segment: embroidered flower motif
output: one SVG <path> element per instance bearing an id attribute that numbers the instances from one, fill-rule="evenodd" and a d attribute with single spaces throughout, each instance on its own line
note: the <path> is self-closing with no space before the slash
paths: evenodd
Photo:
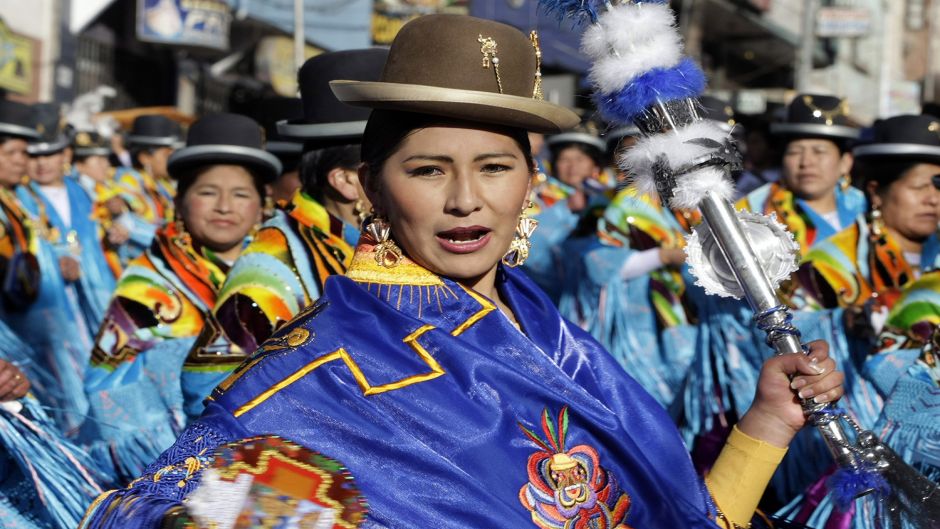
<path id="1" fill-rule="evenodd" d="M 565 444 L 568 426 L 568 409 L 565 405 L 558 414 L 557 426 L 547 408 L 543 410 L 541 425 L 546 439 L 541 438 L 526 426 L 518 424 L 524 433 L 540 450 L 529 457 L 527 466 L 529 482 L 520 489 L 520 501 L 530 511 L 533 522 L 542 529 L 629 529 L 624 520 L 631 504 L 630 497 L 620 489 L 614 477 L 601 467 L 597 451 L 588 445 L 579 445 L 566 449 Z"/>

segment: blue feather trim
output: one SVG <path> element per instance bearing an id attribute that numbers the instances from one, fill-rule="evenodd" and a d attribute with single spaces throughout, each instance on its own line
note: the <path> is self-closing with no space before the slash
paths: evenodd
<path id="1" fill-rule="evenodd" d="M 890 493 L 890 487 L 882 475 L 876 471 L 865 468 L 840 468 L 827 480 L 827 486 L 837 507 L 840 511 L 845 512 L 850 509 L 858 495 L 865 490 L 874 489 L 876 494 L 880 497 L 884 497 Z"/>
<path id="2" fill-rule="evenodd" d="M 596 23 L 598 16 L 598 11 L 607 3 L 603 0 L 539 0 L 538 5 L 543 9 L 546 14 L 553 16 L 560 21 L 567 19 L 572 19 L 576 23 L 580 23 L 587 19 L 592 23 Z"/>
<path id="3" fill-rule="evenodd" d="M 628 123 L 643 114 L 646 109 L 658 102 L 665 102 L 673 100 L 698 97 L 705 90 L 706 82 L 704 73 L 692 59 L 686 57 L 675 66 L 667 69 L 656 68 L 634 78 L 617 94 L 595 94 L 596 103 L 603 117 L 609 121 L 617 123 Z"/>

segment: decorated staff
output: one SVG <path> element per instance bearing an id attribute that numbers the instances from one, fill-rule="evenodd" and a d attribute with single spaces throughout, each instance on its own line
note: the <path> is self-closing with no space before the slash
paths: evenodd
<path id="1" fill-rule="evenodd" d="M 795 270 L 799 249 L 792 237 L 773 217 L 735 211 L 730 201 L 734 190 L 728 172 L 740 167 L 740 160 L 727 131 L 703 119 L 695 99 L 705 89 L 704 73 L 688 58 L 682 56 L 682 42 L 675 26 L 675 16 L 665 1 L 539 0 L 543 8 L 564 18 L 590 23 L 583 36 L 582 49 L 594 61 L 589 76 L 594 85 L 597 106 L 606 119 L 617 124 L 634 123 L 644 135 L 618 162 L 625 171 L 636 176 L 635 186 L 642 192 L 658 193 L 664 204 L 674 209 L 700 209 L 705 220 L 690 237 L 687 251 L 693 274 L 709 294 L 738 298 L 745 297 L 755 313 L 756 326 L 767 333 L 767 343 L 779 354 L 800 352 L 804 350 L 786 307 L 776 298 L 775 287 Z M 905 512 L 921 526 L 934 526 L 940 518 L 940 496 L 935 485 L 904 463 L 871 432 L 862 432 L 842 410 L 804 399 L 804 411 L 823 436 L 840 469 L 829 484 L 844 504 L 875 491 L 890 511 Z M 852 442 L 843 427 L 846 422 L 858 431 Z"/>

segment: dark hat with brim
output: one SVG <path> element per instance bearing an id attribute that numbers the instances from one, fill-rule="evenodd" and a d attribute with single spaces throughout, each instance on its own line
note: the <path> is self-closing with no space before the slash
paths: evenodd
<path id="1" fill-rule="evenodd" d="M 0 99 L 0 135 L 5 136 L 9 136 L 26 140 L 36 140 L 40 139 L 41 133 L 35 128 L 36 123 L 33 109 L 28 105 L 4 99 Z"/>
<path id="2" fill-rule="evenodd" d="M 861 131 L 856 127 L 852 126 L 848 119 L 848 106 L 845 100 L 831 96 L 812 94 L 798 94 L 787 107 L 787 116 L 784 122 L 771 124 L 771 134 L 790 139 L 811 138 L 829 139 L 838 142 L 859 140 Z"/>
<path id="3" fill-rule="evenodd" d="M 702 117 L 716 123 L 724 132 L 731 132 L 737 122 L 735 118 L 735 113 L 733 108 L 728 102 L 713 96 L 704 95 L 699 98 L 699 104 L 701 105 Z"/>
<path id="4" fill-rule="evenodd" d="M 186 146 L 174 152 L 168 160 L 168 171 L 175 177 L 188 170 L 199 167 L 218 164 L 230 164 L 244 166 L 254 171 L 266 181 L 273 181 L 281 174 L 282 164 L 275 155 L 265 150 L 261 126 L 251 118 L 239 114 L 220 113 L 208 115 L 193 123 L 188 132 Z"/>
<path id="5" fill-rule="evenodd" d="M 60 134 L 56 137 L 51 139 L 45 139 L 29 143 L 27 146 L 27 154 L 34 157 L 47 156 L 53 155 L 63 151 L 70 145 L 68 139 L 64 134 Z"/>
<path id="6" fill-rule="evenodd" d="M 60 108 L 56 103 L 36 103 L 33 108 L 36 129 L 39 133 L 39 137 L 28 144 L 26 153 L 30 156 L 47 156 L 59 153 L 69 146 L 69 140 L 64 131 Z"/>
<path id="7" fill-rule="evenodd" d="M 339 100 L 353 105 L 434 115 L 461 120 L 519 128 L 534 132 L 557 133 L 578 125 L 579 117 L 570 110 L 542 99 L 540 66 L 541 56 L 536 37 L 528 37 L 513 27 L 500 23 L 468 16 L 454 15 L 427 15 L 415 19 L 403 26 L 394 40 L 380 81 L 372 82 L 341 80 L 331 82 L 333 92 Z"/>
<path id="8" fill-rule="evenodd" d="M 155 114 L 141 115 L 134 119 L 130 132 L 124 137 L 125 141 L 129 146 L 158 148 L 159 147 L 179 148 L 183 145 L 182 134 L 179 124 L 163 115 Z"/>
<path id="9" fill-rule="evenodd" d="M 370 113 L 368 108 L 348 105 L 337 100 L 330 86 L 330 82 L 338 79 L 358 81 L 379 81 L 389 53 L 384 47 L 322 53 L 307 60 L 298 72 L 298 84 L 301 94 L 302 108 L 297 117 L 278 121 L 277 128 L 280 135 L 306 140 L 308 144 L 315 145 L 311 140 L 321 140 L 334 143 L 344 139 L 356 142 L 361 139 Z"/>
<path id="10" fill-rule="evenodd" d="M 93 131 L 75 131 L 72 141 L 73 154 L 77 157 L 100 156 L 109 156 L 112 152 L 108 139 Z"/>
<path id="11" fill-rule="evenodd" d="M 264 149 L 278 158 L 282 164 L 282 170 L 290 172 L 298 163 L 303 151 L 303 142 L 297 139 L 285 136 L 279 132 L 279 123 L 285 119 L 301 115 L 303 110 L 301 100 L 296 97 L 287 97 L 276 96 L 262 98 L 247 104 L 243 113 L 258 122 L 264 130 L 265 138 Z"/>
<path id="12" fill-rule="evenodd" d="M 940 164 L 940 118 L 929 115 L 902 115 L 878 121 L 873 128 L 873 138 L 871 143 L 856 147 L 852 154 L 860 161 L 886 160 L 891 159 L 902 161 L 906 160 Z"/>

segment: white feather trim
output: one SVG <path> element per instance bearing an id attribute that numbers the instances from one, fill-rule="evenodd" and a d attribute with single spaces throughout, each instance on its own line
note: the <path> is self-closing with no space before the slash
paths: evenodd
<path id="1" fill-rule="evenodd" d="M 615 51 L 623 55 L 633 53 L 634 49 L 665 33 L 675 34 L 679 43 L 674 13 L 668 5 L 647 3 L 637 4 L 618 4 L 600 15 L 596 23 L 586 29 L 582 38 L 582 51 L 592 59 L 601 58 Z"/>
<path id="2" fill-rule="evenodd" d="M 673 32 L 667 32 L 653 38 L 639 46 L 633 51 L 617 55 L 607 55 L 595 59 L 589 74 L 589 79 L 599 91 L 606 94 L 619 92 L 624 87 L 634 78 L 656 68 L 669 68 L 675 66 L 682 58 L 682 49 L 679 36 Z"/>
<path id="3" fill-rule="evenodd" d="M 726 200 L 731 200 L 734 194 L 734 185 L 728 177 L 724 169 L 717 167 L 708 167 L 687 174 L 678 179 L 672 197 L 669 201 L 669 207 L 676 209 L 696 209 L 698 205 L 707 194 L 713 193 Z"/>
<path id="4" fill-rule="evenodd" d="M 691 140 L 704 138 L 723 143 L 728 140 L 729 134 L 721 129 L 718 124 L 710 121 L 699 121 L 686 127 L 672 131 L 642 138 L 631 148 L 627 150 L 620 156 L 618 163 L 622 170 L 634 178 L 634 185 L 640 193 L 657 193 L 653 170 L 653 166 L 662 156 L 671 169 L 677 169 L 687 165 L 709 154 L 713 149 L 704 146 L 688 143 Z M 730 199 L 733 195 L 733 186 L 723 170 L 716 168 L 705 168 L 683 176 L 676 184 L 670 204 L 674 208 L 695 208 L 700 200 L 709 192 L 715 191 L 724 198 Z"/>
<path id="5" fill-rule="evenodd" d="M 623 4 L 615 6 L 601 15 L 596 23 L 587 28 L 582 38 L 582 51 L 592 59 L 593 65 L 590 72 L 590 79 L 602 93 L 617 93 L 635 77 L 655 68 L 668 68 L 676 65 L 682 58 L 682 40 L 675 25 L 675 18 L 672 11 L 666 4 Z"/>

